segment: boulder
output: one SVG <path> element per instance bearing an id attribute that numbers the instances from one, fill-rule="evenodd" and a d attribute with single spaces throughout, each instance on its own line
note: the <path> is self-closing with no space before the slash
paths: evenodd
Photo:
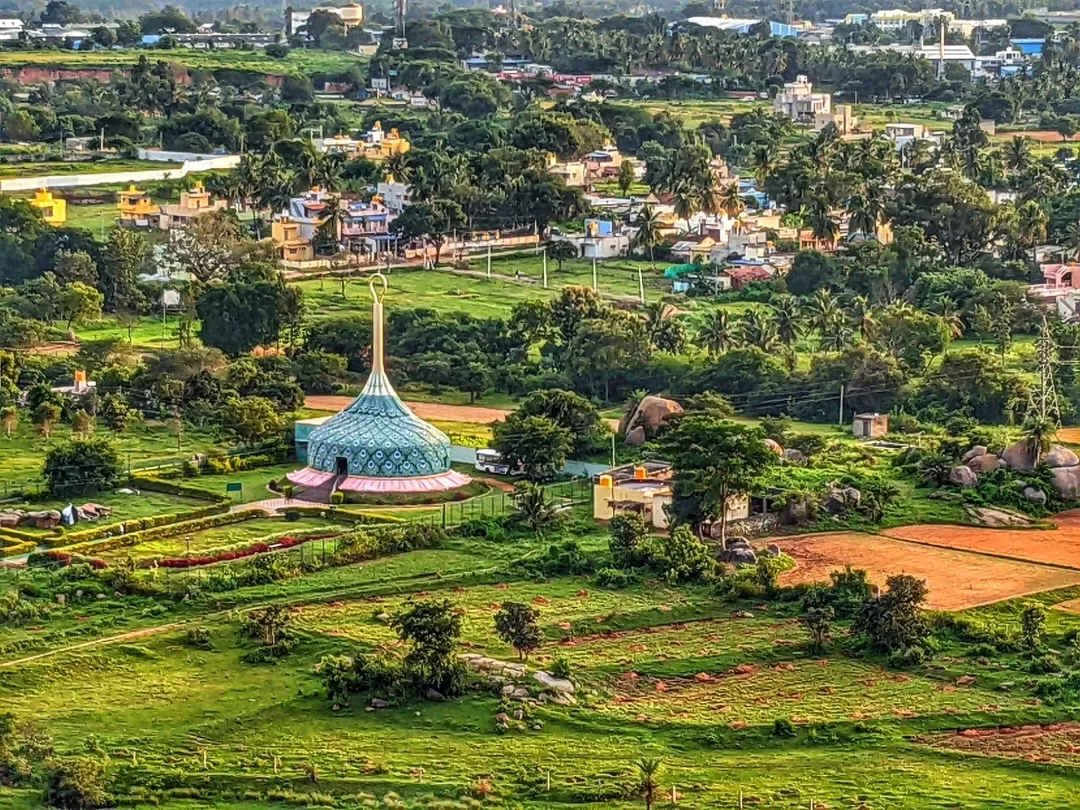
<path id="1" fill-rule="evenodd" d="M 1080 458 L 1071 450 L 1061 445 L 1054 445 L 1040 458 L 1040 462 L 1051 468 L 1061 468 L 1074 467 L 1080 464 Z"/>
<path id="2" fill-rule="evenodd" d="M 978 485 L 978 476 L 969 466 L 963 465 L 957 465 L 950 470 L 949 475 L 949 482 L 954 485 L 962 487 L 972 487 Z"/>
<path id="3" fill-rule="evenodd" d="M 1040 505 L 1045 505 L 1047 501 L 1047 494 L 1041 490 L 1034 487 L 1029 486 L 1024 488 L 1023 493 L 1023 497 L 1029 502 Z"/>
<path id="4" fill-rule="evenodd" d="M 977 474 L 995 471 L 1001 466 L 998 457 L 992 454 L 984 454 L 973 457 L 965 463 L 968 467 Z"/>
<path id="5" fill-rule="evenodd" d="M 508 697 L 512 696 L 515 690 L 515 686 L 512 684 L 505 684 L 501 689 L 501 696 Z"/>
<path id="6" fill-rule="evenodd" d="M 0 527 L 7 528 L 14 528 L 18 526 L 21 519 L 20 515 L 13 513 L 0 513 Z"/>
<path id="7" fill-rule="evenodd" d="M 640 426 L 636 426 L 625 433 L 624 444 L 628 446 L 639 446 L 645 443 L 647 438 L 644 428 Z"/>
<path id="8" fill-rule="evenodd" d="M 1001 454 L 1000 458 L 1008 467 L 1018 470 L 1031 470 L 1034 466 L 1033 456 L 1026 440 L 1019 440 L 1005 449 Z"/>
<path id="9" fill-rule="evenodd" d="M 439 702 L 445 701 L 446 699 L 444 695 L 438 691 L 432 688 L 428 688 L 425 693 L 425 699 L 430 701 Z"/>
<path id="10" fill-rule="evenodd" d="M 779 514 L 779 522 L 784 525 L 798 525 L 807 522 L 811 516 L 811 503 L 809 498 L 797 496 L 791 497 L 786 501 Z"/>
<path id="11" fill-rule="evenodd" d="M 853 487 L 833 487 L 826 496 L 825 505 L 826 510 L 833 514 L 840 514 L 859 506 L 861 502 L 861 492 L 857 489 Z"/>
<path id="12" fill-rule="evenodd" d="M 1058 496 L 1065 500 L 1075 500 L 1080 499 L 1080 467 L 1055 468 L 1052 472 L 1052 485 Z"/>
<path id="13" fill-rule="evenodd" d="M 767 438 L 765 440 L 765 445 L 778 456 L 783 456 L 785 451 L 779 443 L 771 439 Z"/>
<path id="14" fill-rule="evenodd" d="M 740 538 L 732 540 L 728 543 L 728 547 L 722 552 L 722 559 L 726 562 L 736 565 L 757 565 L 757 556 L 755 551 L 746 540 Z"/>
<path id="15" fill-rule="evenodd" d="M 631 430 L 638 427 L 642 428 L 647 439 L 653 436 L 667 417 L 683 411 L 683 407 L 673 400 L 655 396 L 646 396 L 631 413 L 623 417 L 619 426 L 619 433 L 627 437 Z"/>
<path id="16" fill-rule="evenodd" d="M 61 520 L 61 513 L 56 510 L 46 510 L 42 511 L 28 512 L 24 519 L 24 523 L 39 529 L 45 529 L 54 528 L 60 524 Z"/>
<path id="17" fill-rule="evenodd" d="M 804 464 L 807 459 L 803 452 L 794 448 L 788 448 L 783 450 L 783 458 L 789 462 L 795 464 Z"/>
<path id="18" fill-rule="evenodd" d="M 774 544 L 769 544 L 767 547 L 767 552 L 770 557 L 779 558 L 782 554 L 782 550 L 778 545 Z"/>
<path id="19" fill-rule="evenodd" d="M 389 707 L 390 703 L 384 699 L 378 698 L 372 698 L 370 704 L 371 708 L 376 709 L 384 709 Z"/>
<path id="20" fill-rule="evenodd" d="M 982 445 L 976 445 L 964 454 L 961 458 L 961 463 L 968 464 L 973 459 L 981 456 L 985 456 L 988 452 L 987 447 Z"/>
<path id="21" fill-rule="evenodd" d="M 534 673 L 533 677 L 537 681 L 544 687 L 557 693 L 565 693 L 572 694 L 575 690 L 575 686 L 570 680 L 557 678 L 544 671 L 541 670 Z"/>
<path id="22" fill-rule="evenodd" d="M 1000 459 L 1004 464 L 1013 469 L 1025 471 L 1034 469 L 1034 456 L 1029 447 L 1028 443 L 1022 439 L 1007 448 L 1001 455 Z M 1080 464 L 1080 459 L 1075 452 L 1059 444 L 1055 444 L 1047 451 L 1040 456 L 1039 462 L 1053 469 L 1074 467 Z"/>

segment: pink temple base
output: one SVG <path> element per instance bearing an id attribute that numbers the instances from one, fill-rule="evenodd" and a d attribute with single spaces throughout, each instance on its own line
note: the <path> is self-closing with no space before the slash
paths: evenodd
<path id="1" fill-rule="evenodd" d="M 468 476 L 453 470 L 435 475 L 403 478 L 383 478 L 350 476 L 343 479 L 337 487 L 341 490 L 350 492 L 388 494 L 403 494 L 433 492 L 456 489 L 471 483 L 472 479 Z M 286 474 L 286 478 L 293 484 L 309 487 L 318 487 L 329 483 L 337 477 L 334 473 L 329 473 L 308 468 Z"/>

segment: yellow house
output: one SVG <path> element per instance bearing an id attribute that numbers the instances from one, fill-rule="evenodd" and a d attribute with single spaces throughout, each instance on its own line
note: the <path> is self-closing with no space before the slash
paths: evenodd
<path id="1" fill-rule="evenodd" d="M 300 235 L 300 224 L 289 217 L 282 217 L 272 223 L 271 236 L 274 245 L 282 251 L 282 257 L 284 261 L 311 261 L 314 257 L 314 251 L 311 240 Z"/>
<path id="2" fill-rule="evenodd" d="M 179 204 L 166 204 L 161 206 L 160 211 L 159 226 L 163 229 L 186 226 L 188 222 L 202 214 L 227 208 L 227 203 L 223 200 L 213 200 L 210 192 L 206 191 L 201 181 L 196 181 L 193 188 L 182 192 Z"/>
<path id="3" fill-rule="evenodd" d="M 147 192 L 137 189 L 134 185 L 130 185 L 128 189 L 119 192 L 118 211 L 120 224 L 132 227 L 149 227 L 160 216 L 160 207 L 153 203 Z"/>
<path id="4" fill-rule="evenodd" d="M 41 188 L 36 193 L 34 198 L 30 201 L 30 205 L 39 210 L 45 222 L 54 226 L 63 226 L 67 220 L 66 199 L 54 197 L 48 189 Z"/>

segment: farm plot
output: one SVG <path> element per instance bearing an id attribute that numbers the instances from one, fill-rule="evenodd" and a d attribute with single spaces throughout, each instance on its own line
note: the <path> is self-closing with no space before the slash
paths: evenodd
<path id="1" fill-rule="evenodd" d="M 874 583 L 882 585 L 889 575 L 905 573 L 925 580 L 929 589 L 928 608 L 944 610 L 958 610 L 1080 583 L 1080 573 L 1018 560 L 1008 560 L 971 552 L 987 550 L 977 542 L 979 537 L 999 535 L 999 531 L 959 527 L 923 526 L 888 532 L 910 538 L 942 536 L 937 531 L 945 529 L 971 539 L 970 552 L 943 544 L 937 548 L 888 537 L 849 532 L 829 533 L 771 540 L 796 561 L 796 568 L 781 575 L 781 584 L 828 581 L 830 572 L 849 566 L 865 569 Z M 1025 535 L 1034 543 L 1039 532 L 1001 532 Z"/>

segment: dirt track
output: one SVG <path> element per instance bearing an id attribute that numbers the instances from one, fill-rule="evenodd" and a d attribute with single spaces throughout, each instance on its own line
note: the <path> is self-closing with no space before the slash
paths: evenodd
<path id="1" fill-rule="evenodd" d="M 882 586 L 889 575 L 905 573 L 924 579 L 929 587 L 928 608 L 943 610 L 959 610 L 1038 592 L 1080 584 L 1080 573 L 1027 562 L 1000 559 L 982 554 L 948 548 L 931 548 L 892 538 L 852 532 L 839 532 L 790 538 L 773 538 L 764 542 L 776 544 L 796 561 L 798 567 L 781 575 L 780 583 L 828 582 L 831 571 L 843 570 L 845 565 L 866 570 L 872 582 Z M 1013 534 L 1017 532 L 973 528 L 972 532 L 984 535 Z M 963 527 L 932 527 L 910 527 L 915 530 L 963 529 Z"/>
<path id="2" fill-rule="evenodd" d="M 486 424 L 497 421 L 503 421 L 510 412 L 509 410 L 474 406 L 457 406 L 434 403 L 406 402 L 405 404 L 421 419 L 438 421 L 477 424 Z M 338 412 L 350 404 L 354 398 L 347 396 L 307 396 L 305 406 L 311 409 Z"/>

